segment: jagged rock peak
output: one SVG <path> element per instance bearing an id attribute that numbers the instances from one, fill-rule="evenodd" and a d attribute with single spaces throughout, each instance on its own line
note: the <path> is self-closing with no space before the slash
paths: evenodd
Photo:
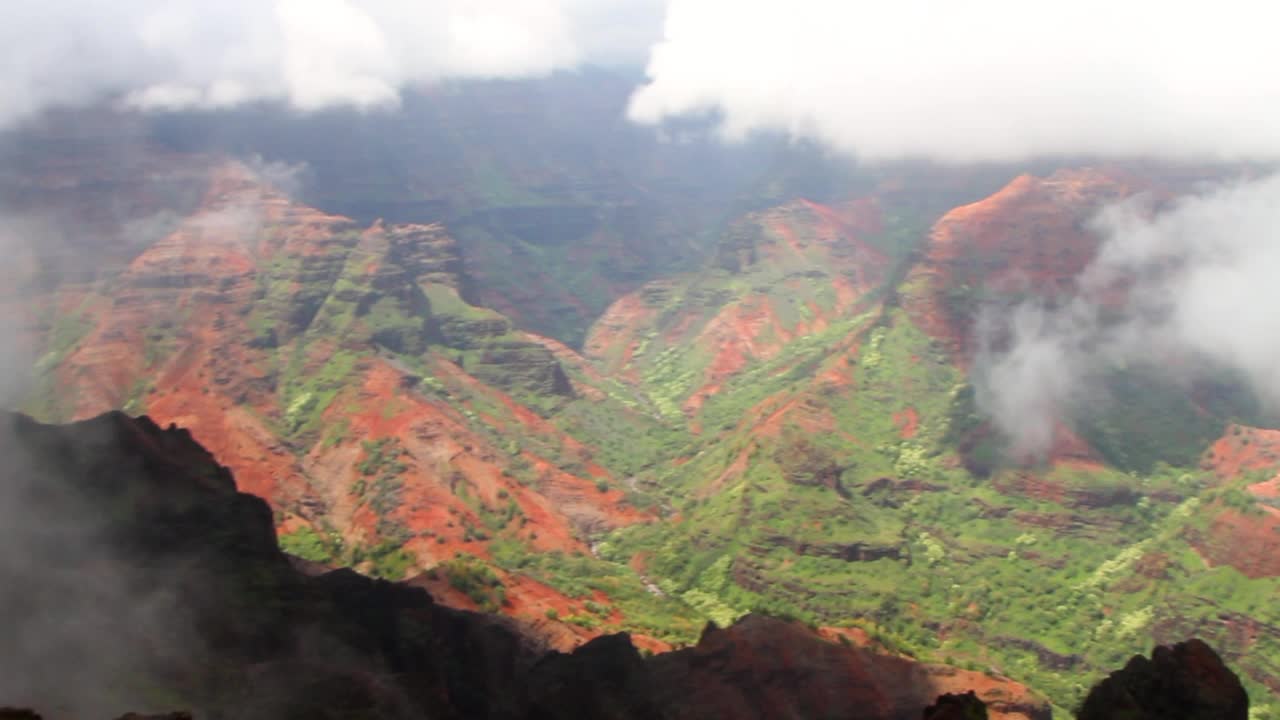
<path id="1" fill-rule="evenodd" d="M 963 693 L 948 693 L 940 696 L 934 704 L 927 707 L 923 712 L 923 720 L 987 720 L 988 716 L 986 705 L 977 696 L 973 690 Z"/>
<path id="2" fill-rule="evenodd" d="M 1248 697 L 1238 677 L 1206 643 L 1197 638 L 1173 645 L 1155 647 L 1151 659 L 1135 655 L 1122 670 L 1114 672 L 1091 690 L 1077 714 L 1079 720 L 1247 720 L 1249 704 Z"/>

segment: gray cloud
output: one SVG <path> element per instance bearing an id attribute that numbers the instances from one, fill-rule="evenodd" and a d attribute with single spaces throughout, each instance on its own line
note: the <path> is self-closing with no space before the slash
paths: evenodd
<path id="1" fill-rule="evenodd" d="M 1271 119 L 1280 107 L 1280 78 L 1272 30 L 1280 9 L 1250 0 L 1225 0 L 1220 3 L 1086 0 L 1049 4 L 1012 0 L 867 2 L 859 0 L 673 0 L 667 14 L 664 41 L 655 47 L 648 68 L 649 82 L 632 97 L 630 117 L 647 124 L 690 113 L 719 112 L 725 137 L 738 138 L 762 128 L 821 139 L 835 147 L 868 158 L 925 156 L 948 161 L 1009 160 L 1044 154 L 1145 155 L 1218 158 L 1280 156 L 1280 135 Z"/>
<path id="2" fill-rule="evenodd" d="M 49 0 L 38 3 L 14 3 L 7 10 L 0 32 L 0 126 L 12 124 L 51 106 L 88 104 L 110 96 L 139 109 L 224 108 L 255 100 L 282 100 L 303 111 L 335 105 L 375 107 L 395 104 L 403 86 L 455 77 L 507 77 L 537 75 L 591 61 L 639 61 L 657 33 L 662 11 L 661 0 L 221 0 L 176 0 L 159 4 L 150 0 Z"/>
<path id="3" fill-rule="evenodd" d="M 1096 258 L 1079 279 L 1078 293 L 1055 307 L 1032 301 L 1008 311 L 988 310 L 979 324 L 983 337 L 1005 339 L 981 351 L 976 367 L 979 402 L 1022 455 L 1042 452 L 1051 445 L 1054 423 L 1091 392 L 1098 378 L 1117 367 L 1142 366 L 1158 369 L 1169 379 L 1183 381 L 1208 371 L 1231 370 L 1244 377 L 1260 399 L 1274 411 L 1280 406 L 1280 294 L 1280 175 L 1219 187 L 1155 212 L 1140 199 L 1109 207 L 1094 220 L 1094 229 L 1105 239 Z"/>

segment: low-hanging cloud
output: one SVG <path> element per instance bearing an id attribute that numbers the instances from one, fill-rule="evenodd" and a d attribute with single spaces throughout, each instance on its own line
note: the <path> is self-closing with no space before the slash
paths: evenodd
<path id="1" fill-rule="evenodd" d="M 1011 0 L 870 2 L 865 0 L 671 0 L 663 41 L 655 47 L 648 68 L 649 82 L 632 96 L 630 117 L 652 124 L 673 116 L 708 113 L 719 116 L 724 135 L 735 139 L 757 130 L 776 130 L 819 139 L 864 158 L 928 157 L 947 161 L 1008 160 L 1050 154 L 1219 158 L 1280 156 L 1280 131 L 1271 120 L 1280 108 L 1280 81 L 1273 32 L 1280 9 L 1250 0 L 1226 0 L 1216 3 L 1087 0 L 1050 4 Z"/>
<path id="2" fill-rule="evenodd" d="M 989 310 L 978 325 L 985 338 L 999 337 L 998 347 L 986 346 L 976 364 L 979 403 L 1011 440 L 1014 452 L 1022 456 L 1043 453 L 1052 444 L 1055 425 L 1093 393 L 1099 379 L 1113 369 L 1140 365 L 1166 374 L 1167 379 L 1186 381 L 1209 372 L 1229 370 L 1244 378 L 1266 407 L 1280 409 L 1280 302 L 1280 175 L 1226 186 L 1184 199 L 1155 213 L 1139 199 L 1107 208 L 1094 221 L 1094 229 L 1105 239 L 1094 261 L 1079 278 L 1077 294 L 1055 307 L 1029 301 L 1008 312 Z"/>
<path id="3" fill-rule="evenodd" d="M 296 109 L 309 110 L 338 105 L 368 108 L 394 104 L 405 86 L 448 78 L 530 76 L 573 67 L 585 62 L 640 61 L 661 25 L 662 0 L 217 0 L 118 0 L 108 3 L 91 0 L 47 0 L 37 3 L 9 3 L 0 36 L 0 128 L 28 118 L 50 106 L 81 105 L 112 98 L 142 109 L 222 108 L 260 100 L 284 101 Z"/>

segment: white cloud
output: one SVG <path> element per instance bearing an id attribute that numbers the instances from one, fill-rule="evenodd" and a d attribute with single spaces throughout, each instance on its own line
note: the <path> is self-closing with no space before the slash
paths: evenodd
<path id="1" fill-rule="evenodd" d="M 370 106 L 396 102 L 401 75 L 382 30 L 372 18 L 345 0 L 278 0 L 276 10 L 284 46 L 283 75 L 291 102 L 300 109 L 312 109 L 345 102 L 359 106 Z"/>
<path id="2" fill-rule="evenodd" d="M 542 74 L 592 61 L 640 60 L 659 32 L 662 0 L 216 0 L 114 0 L 43 0 L 37 3 L 9 3 L 0 36 L 0 126 L 12 124 L 53 105 L 84 104 L 115 96 L 141 108 L 225 107 L 256 100 L 282 100 L 303 111 L 336 105 L 372 107 L 395 103 L 406 85 L 454 77 L 512 77 Z"/>
<path id="3" fill-rule="evenodd" d="M 982 328 L 988 337 L 1008 335 L 1009 347 L 980 356 L 976 367 L 980 402 L 1010 439 L 1017 454 L 1036 454 L 1049 448 L 1054 424 L 1091 393 L 1105 373 L 1117 367 L 1142 366 L 1164 372 L 1169 379 L 1184 380 L 1210 370 L 1228 369 L 1240 374 L 1272 411 L 1280 408 L 1280 298 L 1280 174 L 1185 198 L 1156 215 L 1136 201 L 1109 207 L 1094 222 L 1104 241 L 1096 258 L 1079 279 L 1079 292 L 1065 304 L 1052 309 L 1036 303 L 1023 304 L 1010 315 L 988 314 Z M 1118 305 L 1118 287 L 1126 299 Z"/>
<path id="4" fill-rule="evenodd" d="M 927 156 L 945 160 L 1008 160 L 1043 154 L 1143 155 L 1222 158 L 1280 155 L 1280 128 L 1273 120 L 1280 108 L 1280 55 L 1273 40 L 1280 8 L 1253 0 L 1223 0 L 1219 2 L 1078 0 L 1053 4 L 1015 0 L 895 0 L 671 0 L 663 40 L 655 49 L 648 67 L 649 82 L 632 97 L 631 118 L 648 123 L 687 113 L 719 112 L 725 135 L 734 139 L 754 130 L 770 129 L 823 139 L 835 147 L 867 157 Z"/>

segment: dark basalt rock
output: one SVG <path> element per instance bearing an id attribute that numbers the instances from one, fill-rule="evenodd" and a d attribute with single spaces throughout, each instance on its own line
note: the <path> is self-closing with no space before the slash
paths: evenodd
<path id="1" fill-rule="evenodd" d="M 552 653 L 534 666 L 530 674 L 530 697 L 529 720 L 545 720 L 577 718 L 663 718 L 668 716 L 653 699 L 653 677 L 626 633 L 597 637 L 570 654 Z"/>
<path id="2" fill-rule="evenodd" d="M 923 720 L 987 720 L 988 714 L 986 706 L 976 695 L 973 691 L 960 694 L 944 694 L 937 699 L 936 703 L 926 708 L 923 712 Z"/>
<path id="3" fill-rule="evenodd" d="M 1122 670 L 1116 671 L 1093 688 L 1077 713 L 1078 720 L 1247 720 L 1249 703 L 1247 695 L 1239 679 L 1210 647 L 1201 640 L 1194 639 L 1171 646 L 1156 647 L 1150 659 L 1140 656 L 1133 657 Z"/>
<path id="4" fill-rule="evenodd" d="M 176 712 L 157 714 L 140 714 L 131 712 L 120 716 L 115 720 L 193 720 L 193 716 L 187 712 Z M 0 707 L 0 720 L 44 720 L 40 714 L 32 710 L 24 708 L 18 708 Z"/>

